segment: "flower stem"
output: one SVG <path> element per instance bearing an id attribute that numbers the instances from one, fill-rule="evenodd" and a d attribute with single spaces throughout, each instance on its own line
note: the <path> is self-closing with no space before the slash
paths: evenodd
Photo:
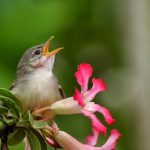
<path id="1" fill-rule="evenodd" d="M 8 145 L 7 141 L 8 142 L 7 134 L 6 136 L 1 137 L 2 144 L 1 145 L 1 150 L 9 150 Z"/>
<path id="2" fill-rule="evenodd" d="M 2 130 L 0 135 L 1 141 L 1 150 L 9 150 L 8 145 L 8 135 L 13 132 L 15 126 L 13 125 L 8 126 L 7 124 L 7 126 L 2 129 L 4 130 Z"/>

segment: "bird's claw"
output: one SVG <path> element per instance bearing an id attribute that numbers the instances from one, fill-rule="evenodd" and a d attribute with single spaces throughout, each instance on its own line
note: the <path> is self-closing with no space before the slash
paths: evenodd
<path id="1" fill-rule="evenodd" d="M 34 111 L 32 111 L 32 115 L 38 119 L 36 120 L 46 121 L 51 120 L 49 119 L 53 118 L 54 115 L 52 113 L 50 109 L 50 107 L 42 107 L 44 108 L 34 109 Z"/>

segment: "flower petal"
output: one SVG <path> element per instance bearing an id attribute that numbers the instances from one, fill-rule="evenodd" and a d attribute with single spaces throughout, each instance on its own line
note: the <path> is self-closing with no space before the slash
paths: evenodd
<path id="1" fill-rule="evenodd" d="M 98 104 L 90 103 L 89 102 L 86 106 L 86 110 L 87 108 L 88 110 L 93 112 L 97 112 L 101 113 L 104 117 L 105 121 L 109 124 L 111 124 L 115 123 L 115 120 L 112 116 L 109 110 L 105 108 Z"/>
<path id="2" fill-rule="evenodd" d="M 30 145 L 26 136 L 23 141 L 24 141 L 25 146 L 25 150 L 31 150 Z"/>
<path id="3" fill-rule="evenodd" d="M 92 123 L 92 125 L 93 129 L 98 131 L 100 133 L 104 133 L 102 134 L 106 135 L 107 129 L 98 119 L 95 114 L 94 114 L 87 110 L 83 109 L 81 110 L 82 114 L 91 119 Z"/>
<path id="4" fill-rule="evenodd" d="M 94 129 L 93 130 L 92 134 L 87 137 L 86 140 L 86 144 L 90 145 L 94 145 L 92 146 L 96 145 L 99 135 L 99 131 L 98 131 Z"/>
<path id="5" fill-rule="evenodd" d="M 62 147 L 63 148 L 66 150 L 87 150 L 85 146 L 83 146 L 85 145 L 81 143 L 73 137 L 67 133 L 63 131 L 59 131 L 59 133 L 55 135 L 55 138 L 56 140 Z"/>
<path id="6" fill-rule="evenodd" d="M 62 148 L 60 146 L 56 141 L 56 140 L 49 137 L 44 138 L 46 139 L 46 141 L 48 144 L 49 145 L 52 147 L 56 148 L 54 149 L 58 148 Z"/>
<path id="7" fill-rule="evenodd" d="M 90 64 L 81 64 L 78 66 L 78 70 L 75 74 L 75 76 L 79 85 L 81 86 L 81 91 L 82 93 L 87 91 L 88 87 L 88 83 L 89 79 L 92 75 L 93 69 Z"/>
<path id="8" fill-rule="evenodd" d="M 53 146 L 54 145 L 54 141 L 50 138 L 46 137 L 46 140 L 49 145 Z"/>
<path id="9" fill-rule="evenodd" d="M 106 85 L 102 79 L 98 79 L 94 78 L 92 80 L 93 85 L 91 89 L 90 90 L 86 92 L 86 98 L 89 102 L 90 100 L 91 102 L 92 98 L 93 100 L 96 95 L 97 94 L 102 91 L 106 90 L 107 86 L 106 88 Z"/>
<path id="10" fill-rule="evenodd" d="M 73 97 L 69 97 L 69 98 L 64 99 L 56 102 L 51 105 L 50 108 L 52 112 L 52 113 L 61 115 L 72 114 L 77 114 L 82 112 L 80 112 L 81 106 L 78 105 L 77 101 L 74 100 Z"/>
<path id="11" fill-rule="evenodd" d="M 81 107 L 84 107 L 85 106 L 84 99 L 83 95 L 79 92 L 79 91 L 75 86 L 75 90 L 74 95 L 73 97 L 75 101 L 76 100 Z"/>
<path id="12" fill-rule="evenodd" d="M 109 138 L 104 145 L 100 147 L 96 147 L 80 143 L 80 142 L 73 137 L 67 133 L 63 131 L 60 131 L 56 134 L 54 134 L 55 136 L 56 141 L 66 150 L 114 150 L 114 149 L 116 145 L 117 140 L 119 139 L 121 135 L 120 134 L 117 130 L 114 129 L 114 131 L 113 129 Z"/>
<path id="13" fill-rule="evenodd" d="M 104 150 L 102 149 L 101 148 L 88 145 L 80 143 L 80 142 L 73 137 L 67 133 L 63 131 L 59 131 L 59 132 L 55 137 L 55 138 L 57 141 L 62 147 L 63 148 L 66 150 Z"/>
<path id="14" fill-rule="evenodd" d="M 101 148 L 103 150 L 114 150 L 118 139 L 122 136 L 121 135 L 116 129 L 113 129 L 111 132 L 111 134 L 109 138 L 106 142 Z"/>

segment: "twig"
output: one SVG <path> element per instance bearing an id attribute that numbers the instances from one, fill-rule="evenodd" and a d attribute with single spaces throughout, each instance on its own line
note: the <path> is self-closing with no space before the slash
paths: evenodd
<path id="1" fill-rule="evenodd" d="M 1 145 L 1 150 L 9 150 L 8 145 L 7 141 L 8 142 L 7 134 L 6 136 L 1 137 L 2 144 Z"/>
<path id="2" fill-rule="evenodd" d="M 2 132 L 1 130 L 1 136 L 0 134 L 1 142 L 1 150 L 9 150 L 8 145 L 8 135 L 13 132 L 15 126 L 13 125 L 9 126 L 6 126 L 3 130 Z"/>

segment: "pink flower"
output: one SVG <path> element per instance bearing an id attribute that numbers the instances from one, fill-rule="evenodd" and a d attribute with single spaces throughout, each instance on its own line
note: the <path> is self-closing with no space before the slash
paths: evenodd
<path id="1" fill-rule="evenodd" d="M 81 113 L 85 116 L 91 119 L 93 130 L 92 128 L 93 132 L 90 136 L 87 137 L 87 144 L 91 145 L 95 145 L 97 142 L 98 137 L 99 133 L 104 133 L 102 134 L 106 135 L 107 129 L 96 116 L 94 113 L 97 112 L 101 113 L 104 117 L 105 120 L 107 124 L 111 124 L 115 122 L 110 113 L 109 110 L 103 107 L 98 104 L 91 102 L 99 92 L 106 90 L 106 86 L 102 79 L 100 79 L 92 78 L 92 84 L 93 84 L 92 88 L 88 90 L 88 86 L 89 80 L 92 75 L 92 71 L 93 71 L 92 67 L 88 64 L 82 64 L 78 66 L 78 70 L 75 74 L 75 76 L 79 85 L 81 86 L 81 92 L 76 88 L 75 87 L 74 100 L 78 102 L 78 106 L 79 104 L 81 107 Z"/>
<path id="2" fill-rule="evenodd" d="M 67 133 L 63 131 L 59 131 L 59 129 L 58 129 L 56 124 L 55 123 L 55 127 L 51 130 L 55 136 L 55 138 L 59 145 L 63 148 L 65 149 L 63 150 L 114 150 L 118 139 L 122 136 L 121 135 L 117 130 L 113 129 L 111 132 L 111 134 L 107 141 L 106 140 L 105 144 L 100 147 L 96 147 L 89 145 L 80 143 L 80 142 L 73 137 Z"/>
<path id="3" fill-rule="evenodd" d="M 99 93 L 106 90 L 106 86 L 103 80 L 102 79 L 92 78 L 92 88 L 89 89 L 88 86 L 90 79 L 92 75 L 93 69 L 90 64 L 82 64 L 78 66 L 78 70 L 75 74 L 76 79 L 81 88 L 80 92 L 75 86 L 75 91 L 73 97 L 71 97 L 58 101 L 50 106 L 46 107 L 46 109 L 42 109 L 39 111 L 48 110 L 51 112 L 51 116 L 60 115 L 64 115 L 81 113 L 82 114 L 90 119 L 92 124 L 92 132 L 86 139 L 86 144 L 81 143 L 70 135 L 63 131 L 59 131 L 59 130 L 56 125 L 55 127 L 52 126 L 47 129 L 51 132 L 50 137 L 46 137 L 46 140 L 50 145 L 55 147 L 54 145 L 54 141 L 60 145 L 60 146 L 66 150 L 114 150 L 116 145 L 116 141 L 120 138 L 121 134 L 115 129 L 112 130 L 111 133 L 110 137 L 108 139 L 105 144 L 100 147 L 96 147 L 93 145 L 96 145 L 99 135 L 100 134 L 106 135 L 107 129 L 105 125 L 99 120 L 95 114 L 95 112 L 101 113 L 103 116 L 107 124 L 113 124 L 115 121 L 109 111 L 109 110 L 102 106 L 93 102 L 92 101 L 98 93 Z"/>

